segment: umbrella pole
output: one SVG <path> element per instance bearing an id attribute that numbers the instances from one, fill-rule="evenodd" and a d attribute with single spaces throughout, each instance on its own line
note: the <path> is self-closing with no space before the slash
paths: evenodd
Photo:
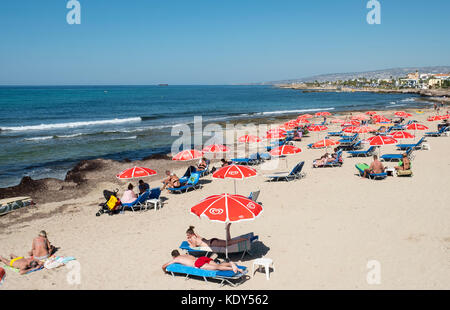
<path id="1" fill-rule="evenodd" d="M 227 223 L 225 223 L 225 228 L 226 236 L 225 241 L 226 239 L 226 257 L 228 260 L 228 250 L 227 245 L 228 247 L 227 232 Z"/>
<path id="2" fill-rule="evenodd" d="M 235 196 L 237 194 L 236 185 L 236 180 L 234 180 L 234 188 Z"/>

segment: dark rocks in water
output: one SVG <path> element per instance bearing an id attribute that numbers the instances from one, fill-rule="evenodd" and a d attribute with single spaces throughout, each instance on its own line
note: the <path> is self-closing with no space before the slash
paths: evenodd
<path id="1" fill-rule="evenodd" d="M 85 160 L 81 161 L 73 168 L 67 172 L 65 179 L 66 182 L 73 182 L 77 184 L 82 184 L 85 180 L 84 173 L 91 171 L 97 170 L 103 167 L 104 163 L 104 160 L 100 159 L 95 159 L 97 160 Z"/>
<path id="2" fill-rule="evenodd" d="M 156 160 L 154 159 L 161 160 L 171 160 L 171 157 L 166 154 L 162 153 L 156 153 L 158 154 L 153 154 L 142 159 L 145 160 Z"/>

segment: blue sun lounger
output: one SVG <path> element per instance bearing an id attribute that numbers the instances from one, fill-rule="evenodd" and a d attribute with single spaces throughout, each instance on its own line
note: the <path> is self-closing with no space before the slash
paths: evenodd
<path id="1" fill-rule="evenodd" d="M 200 173 L 196 172 L 191 174 L 187 182 L 183 185 L 179 187 L 175 188 L 166 188 L 173 193 L 177 193 L 175 192 L 181 193 L 186 192 L 191 189 L 195 189 L 194 190 L 200 187 L 199 181 L 200 175 Z"/>
<path id="2" fill-rule="evenodd" d="M 363 151 L 348 151 L 347 153 L 352 157 L 367 157 L 373 155 L 375 151 L 376 147 L 374 146 L 370 146 L 367 150 Z"/>
<path id="3" fill-rule="evenodd" d="M 237 267 L 245 271 L 242 273 L 235 273 L 231 271 L 207 270 L 199 268 L 181 265 L 181 264 L 176 263 L 170 265 L 166 267 L 166 271 L 170 273 L 174 278 L 176 274 L 180 274 L 185 275 L 185 279 L 187 279 L 191 276 L 195 276 L 203 278 L 205 282 L 208 282 L 208 279 L 219 280 L 221 286 L 228 284 L 234 287 L 242 283 L 242 281 L 246 278 L 245 276 L 249 270 L 244 266 L 237 265 Z"/>
<path id="4" fill-rule="evenodd" d="M 396 146 L 398 150 L 405 150 L 411 148 L 415 149 L 420 148 L 422 143 L 425 141 L 425 137 L 422 137 L 417 143 L 413 144 L 397 144 Z"/>
<path id="5" fill-rule="evenodd" d="M 385 161 L 390 161 L 388 162 L 395 161 L 400 161 L 403 157 L 403 155 L 401 154 L 384 154 L 379 158 Z M 413 148 L 411 147 L 406 150 L 407 157 L 408 155 L 409 159 L 412 152 Z"/>
<path id="6" fill-rule="evenodd" d="M 426 131 L 425 136 L 429 136 L 436 137 L 441 136 L 444 132 L 448 130 L 449 127 L 447 126 L 443 126 L 441 129 L 435 132 L 427 132 Z"/>
<path id="7" fill-rule="evenodd" d="M 271 175 L 266 175 L 266 178 L 269 178 L 268 182 L 275 181 L 283 180 L 287 181 L 299 179 L 303 178 L 306 174 L 301 172 L 305 163 L 306 162 L 302 161 L 294 167 L 291 171 L 292 172 L 285 172 L 275 173 Z"/>
<path id="8" fill-rule="evenodd" d="M 133 212 L 138 208 L 141 210 L 145 205 L 146 200 L 149 198 L 150 193 L 151 192 L 147 191 L 142 194 L 134 201 L 131 203 L 122 203 L 121 206 L 121 211 L 123 211 L 127 208 L 130 208 Z"/>
<path id="9" fill-rule="evenodd" d="M 327 134 L 330 136 L 340 136 L 344 133 L 341 131 L 337 131 L 339 132 L 328 132 Z"/>
<path id="10" fill-rule="evenodd" d="M 259 164 L 262 160 L 262 159 L 259 153 L 253 153 L 255 154 L 251 154 L 248 158 L 237 158 L 231 159 L 232 162 L 236 164 L 245 165 L 254 165 Z"/>
<path id="11" fill-rule="evenodd" d="M 387 177 L 387 173 L 385 172 L 377 174 L 373 173 L 368 174 L 368 178 L 370 179 L 379 180 L 384 179 Z M 361 177 L 364 175 L 364 170 L 369 169 L 369 165 L 368 165 L 364 163 L 358 163 L 360 164 L 355 164 L 355 166 L 359 173 Z"/>

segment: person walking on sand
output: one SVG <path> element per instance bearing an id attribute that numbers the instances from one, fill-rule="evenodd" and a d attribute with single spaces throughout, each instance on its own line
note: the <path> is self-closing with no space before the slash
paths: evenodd
<path id="1" fill-rule="evenodd" d="M 50 243 L 47 237 L 47 235 L 46 231 L 42 230 L 37 237 L 33 239 L 32 244 L 32 248 L 29 252 L 28 254 L 37 260 L 44 260 L 51 256 L 55 248 Z"/>
<path id="2" fill-rule="evenodd" d="M 365 169 L 362 178 L 366 178 L 368 174 L 372 173 L 376 174 L 383 173 L 385 169 L 385 168 L 379 160 L 377 155 L 374 155 L 373 158 L 374 159 L 369 168 L 370 169 Z"/>
<path id="3" fill-rule="evenodd" d="M 238 268 L 234 262 L 223 262 L 219 264 L 214 262 L 211 258 L 203 256 L 197 258 L 189 254 L 185 254 L 181 255 L 178 250 L 174 250 L 171 252 L 172 260 L 168 262 L 162 266 L 163 272 L 166 273 L 166 268 L 170 265 L 176 263 L 186 266 L 190 267 L 194 267 L 206 270 L 222 270 L 224 271 L 231 270 L 236 273 L 239 272 L 243 273 L 243 270 Z"/>
<path id="4" fill-rule="evenodd" d="M 30 271 L 35 270 L 36 270 L 42 267 L 44 263 L 35 259 L 31 258 L 26 258 L 17 256 L 13 254 L 10 254 L 10 260 L 7 259 L 1 256 L 0 257 L 0 261 L 1 261 L 8 266 L 18 269 L 19 269 L 19 274 L 23 275 Z"/>

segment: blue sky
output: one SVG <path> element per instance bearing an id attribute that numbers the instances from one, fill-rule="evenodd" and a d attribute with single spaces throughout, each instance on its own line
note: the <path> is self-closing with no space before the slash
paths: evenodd
<path id="1" fill-rule="evenodd" d="M 66 0 L 39 0 L 19 1 L 0 1 L 0 84 L 54 85 L 65 84 L 225 84 L 267 81 L 302 77 L 325 73 L 363 71 L 395 67 L 450 65 L 449 17 L 450 0 L 381 0 L 381 25 L 370 25 L 366 23 L 367 0 L 278 1 L 254 0 L 191 0 L 135 0 L 131 1 L 101 0 L 81 0 L 81 25 L 69 25 L 66 21 Z"/>

